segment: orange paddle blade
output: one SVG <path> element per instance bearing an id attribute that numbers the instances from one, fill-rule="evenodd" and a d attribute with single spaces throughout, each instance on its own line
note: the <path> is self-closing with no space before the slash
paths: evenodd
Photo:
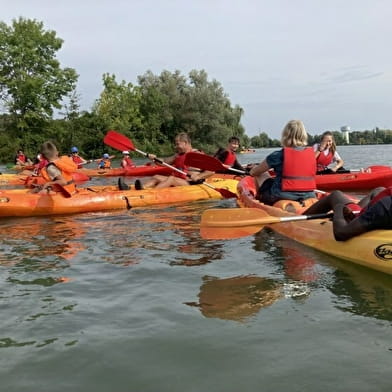
<path id="1" fill-rule="evenodd" d="M 234 239 L 252 235 L 262 230 L 265 227 L 261 225 L 254 225 L 256 226 L 236 227 L 200 227 L 200 234 L 203 239 L 214 239 L 218 240 L 219 239 L 223 240 Z"/>
<path id="2" fill-rule="evenodd" d="M 223 239 L 236 238 L 256 233 L 262 229 L 263 225 L 267 225 L 277 223 L 315 219 L 323 219 L 331 217 L 332 213 L 325 213 L 309 215 L 290 215 L 282 217 L 276 217 L 269 215 L 266 211 L 255 208 L 235 208 L 233 209 L 213 209 L 207 210 L 202 214 L 200 228 L 200 233 L 203 238 L 214 239 Z"/>

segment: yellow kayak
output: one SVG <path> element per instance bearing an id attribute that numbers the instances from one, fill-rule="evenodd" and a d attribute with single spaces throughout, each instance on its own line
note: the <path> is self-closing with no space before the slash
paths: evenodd
<path id="1" fill-rule="evenodd" d="M 332 222 L 328 219 L 318 219 L 314 220 L 306 220 L 277 223 L 266 225 L 275 231 L 280 233 L 294 240 L 325 253 L 355 263 L 392 275 L 392 231 L 388 230 L 376 230 L 368 232 L 344 242 L 336 241 L 333 235 Z M 284 209 L 264 204 L 255 199 L 255 195 L 254 178 L 246 177 L 238 183 L 238 194 L 239 198 L 238 202 L 241 207 L 247 207 L 261 209 L 272 217 L 288 217 L 296 215 L 302 211 L 293 213 L 285 211 Z M 279 202 L 281 206 L 284 206 L 285 202 Z M 287 203 L 292 204 L 289 200 Z"/>

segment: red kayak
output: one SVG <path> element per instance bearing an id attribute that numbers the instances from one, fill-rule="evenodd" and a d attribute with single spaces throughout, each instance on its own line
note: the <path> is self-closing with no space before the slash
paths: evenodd
<path id="1" fill-rule="evenodd" d="M 387 187 L 392 186 L 392 167 L 388 166 L 370 166 L 370 167 L 361 171 L 353 171 L 349 173 L 339 173 L 320 175 L 316 175 L 316 180 L 317 188 L 323 190 L 335 190 L 350 191 L 367 190 L 382 186 Z"/>
<path id="2" fill-rule="evenodd" d="M 92 177 L 109 176 L 130 176 L 135 177 L 152 176 L 158 174 L 165 175 L 169 175 L 172 171 L 171 169 L 163 166 L 145 165 L 126 168 L 97 169 L 90 169 L 86 168 L 78 169 L 78 172 L 83 173 L 87 175 Z"/>

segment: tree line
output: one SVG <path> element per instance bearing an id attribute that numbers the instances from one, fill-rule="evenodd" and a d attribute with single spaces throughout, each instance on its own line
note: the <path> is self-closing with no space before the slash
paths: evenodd
<path id="1" fill-rule="evenodd" d="M 137 77 L 137 83 L 133 84 L 124 80 L 118 81 L 114 74 L 106 73 L 102 76 L 102 91 L 88 111 L 80 109 L 80 97 L 77 91 L 78 74 L 75 69 L 61 66 L 56 56 L 63 43 L 54 30 L 45 30 L 42 22 L 21 17 L 13 20 L 10 25 L 0 21 L 0 161 L 7 162 L 13 160 L 16 151 L 21 148 L 30 156 L 36 155 L 41 144 L 48 139 L 54 141 L 62 153 L 67 153 L 72 145 L 76 145 L 85 157 L 97 157 L 110 149 L 103 145 L 103 138 L 108 129 L 113 129 L 128 136 L 140 150 L 167 156 L 172 153 L 174 137 L 178 132 L 188 132 L 193 142 L 194 146 L 208 153 L 215 151 L 219 146 L 224 146 L 230 136 L 238 136 L 243 147 L 276 147 L 280 145 L 280 140 L 271 139 L 263 132 L 251 138 L 247 136 L 241 122 L 244 111 L 240 106 L 232 104 L 219 81 L 209 79 L 205 70 L 192 70 L 185 76 L 179 71 L 171 72 L 164 70 L 158 76 L 149 71 Z M 391 143 L 391 132 L 377 130 L 376 133 L 368 131 L 359 135 L 353 132 L 350 136 L 352 143 Z M 344 144 L 345 140 L 339 132 L 334 132 L 338 144 Z M 308 139 L 317 141 L 317 135 Z"/>
<path id="2" fill-rule="evenodd" d="M 117 80 L 115 75 L 106 72 L 102 77 L 103 90 L 88 112 L 80 110 L 79 97 L 76 89 L 78 74 L 74 68 L 62 68 L 56 57 L 57 52 L 61 49 L 63 42 L 54 31 L 46 31 L 41 21 L 19 18 L 10 25 L 0 22 L 0 101 L 3 111 L 0 117 L 0 156 L 3 161 L 11 161 L 16 151 L 20 148 L 30 155 L 35 155 L 44 140 L 53 140 L 62 152 L 67 152 L 72 145 L 77 145 L 81 152 L 88 156 L 98 156 L 109 149 L 101 143 L 107 130 L 114 129 L 131 138 L 139 149 L 164 155 L 172 153 L 174 137 L 178 132 L 187 132 L 197 148 L 210 152 L 233 135 L 239 137 L 244 145 L 249 145 L 249 140 L 241 123 L 243 109 L 237 105 L 233 106 L 220 83 L 215 80 L 210 81 L 205 70 L 193 70 L 186 76 L 177 71 L 171 72 L 165 70 L 156 76 L 150 71 L 137 77 L 137 84 Z"/>

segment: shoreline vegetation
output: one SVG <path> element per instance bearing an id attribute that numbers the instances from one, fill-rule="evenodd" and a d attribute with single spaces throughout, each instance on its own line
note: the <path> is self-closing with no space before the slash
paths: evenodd
<path id="1" fill-rule="evenodd" d="M 280 141 L 269 137 L 267 132 L 260 132 L 257 136 L 249 137 L 241 123 L 244 110 L 238 105 L 233 105 L 221 84 L 215 79 L 209 80 L 206 70 L 192 70 L 185 76 L 178 70 L 171 72 L 164 70 L 157 76 L 148 70 L 137 78 L 137 85 L 123 80 L 117 82 L 115 74 L 105 73 L 102 77 L 103 89 L 88 111 L 79 109 L 80 95 L 77 91 L 78 73 L 74 68 L 62 68 L 56 57 L 57 52 L 61 49 L 63 42 L 53 30 L 45 30 L 42 21 L 21 18 L 12 20 L 11 26 L 0 21 L 0 106 L 2 110 L 0 117 L 0 159 L 2 163 L 13 161 L 16 151 L 21 149 L 31 158 L 36 156 L 40 145 L 47 140 L 52 140 L 63 154 L 69 153 L 70 147 L 76 145 L 82 156 L 88 158 L 100 156 L 105 152 L 113 153 L 103 143 L 103 138 L 108 129 L 113 129 L 132 139 L 142 150 L 164 156 L 171 155 L 175 136 L 178 132 L 188 132 L 193 145 L 207 153 L 214 153 L 218 147 L 226 145 L 227 139 L 232 136 L 238 136 L 244 148 L 280 147 Z M 350 144 L 392 144 L 392 130 L 373 130 L 350 132 Z M 341 132 L 332 131 L 338 145 L 347 144 Z M 309 136 L 309 144 L 319 141 L 321 135 Z"/>

